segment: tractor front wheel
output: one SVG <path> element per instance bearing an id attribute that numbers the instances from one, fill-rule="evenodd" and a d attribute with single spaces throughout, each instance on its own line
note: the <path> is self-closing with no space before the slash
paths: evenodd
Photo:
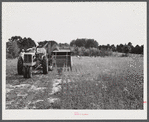
<path id="1" fill-rule="evenodd" d="M 23 72 L 24 78 L 27 78 L 27 67 L 23 67 L 24 69 L 24 74 Z"/>
<path id="2" fill-rule="evenodd" d="M 18 75 L 22 75 L 23 73 L 23 61 L 22 57 L 19 57 L 17 64 L 17 67 Z"/>
<path id="3" fill-rule="evenodd" d="M 32 78 L 32 67 L 28 67 L 27 70 L 28 68 L 27 72 L 28 70 L 27 75 L 28 73 L 28 78 Z"/>
<path id="4" fill-rule="evenodd" d="M 44 55 L 42 63 L 43 70 L 43 74 L 47 74 L 48 72 L 48 60 Z"/>

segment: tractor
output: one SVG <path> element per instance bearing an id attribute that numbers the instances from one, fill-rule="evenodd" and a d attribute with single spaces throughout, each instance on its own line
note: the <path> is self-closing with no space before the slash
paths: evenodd
<path id="1" fill-rule="evenodd" d="M 55 43 L 51 48 L 51 43 L 47 43 L 43 46 L 38 45 L 40 46 L 36 46 L 25 50 L 21 50 L 23 51 L 20 53 L 19 59 L 18 57 L 17 70 L 19 75 L 23 75 L 25 79 L 26 78 L 31 78 L 32 76 L 32 71 L 38 69 L 38 68 L 42 68 L 43 72 L 43 74 L 47 74 L 48 72 L 48 70 L 52 70 L 53 68 L 52 58 L 51 54 L 54 49 L 55 51 L 55 49 L 57 45 Z"/>

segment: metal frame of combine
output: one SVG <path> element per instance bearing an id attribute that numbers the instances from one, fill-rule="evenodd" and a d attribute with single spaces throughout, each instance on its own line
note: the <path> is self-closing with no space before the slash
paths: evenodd
<path id="1" fill-rule="evenodd" d="M 69 50 L 56 50 L 52 52 L 53 57 L 55 60 L 55 62 L 54 67 L 56 64 L 57 68 L 63 68 L 64 67 L 69 69 L 72 70 L 72 60 L 71 53 L 73 53 Z"/>

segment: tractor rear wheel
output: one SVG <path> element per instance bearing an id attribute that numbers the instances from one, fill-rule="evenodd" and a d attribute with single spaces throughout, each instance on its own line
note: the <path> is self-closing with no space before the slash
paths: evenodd
<path id="1" fill-rule="evenodd" d="M 28 78 L 32 78 L 32 67 L 28 67 L 27 70 Z"/>
<path id="2" fill-rule="evenodd" d="M 44 55 L 42 63 L 43 70 L 43 74 L 47 74 L 48 72 L 48 60 Z"/>
<path id="3" fill-rule="evenodd" d="M 17 64 L 17 67 L 18 75 L 22 75 L 23 73 L 23 61 L 22 57 L 19 57 Z"/>
<path id="4" fill-rule="evenodd" d="M 53 63 L 51 58 L 49 61 L 49 63 L 48 70 L 51 71 L 53 70 Z"/>
<path id="5" fill-rule="evenodd" d="M 26 77 L 27 79 L 27 71 L 28 73 L 27 67 L 24 67 L 24 75 L 23 73 L 25 79 Z"/>

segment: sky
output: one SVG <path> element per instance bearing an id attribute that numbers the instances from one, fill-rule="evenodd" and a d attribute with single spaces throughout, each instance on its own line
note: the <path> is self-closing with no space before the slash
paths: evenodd
<path id="1" fill-rule="evenodd" d="M 115 45 L 120 44 L 128 44 L 128 42 L 132 42 L 133 45 L 140 45 L 144 44 L 147 39 L 147 2 L 2 2 L 2 40 L 6 41 L 13 36 L 29 37 L 36 41 L 36 42 L 40 41 L 49 40 L 54 40 L 59 43 L 69 43 L 73 40 L 78 38 L 82 38 L 95 39 L 100 45 L 115 44 Z"/>

